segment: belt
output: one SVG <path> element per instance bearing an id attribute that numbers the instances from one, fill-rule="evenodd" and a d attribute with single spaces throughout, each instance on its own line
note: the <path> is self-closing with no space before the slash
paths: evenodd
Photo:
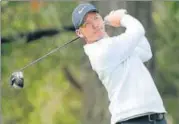
<path id="1" fill-rule="evenodd" d="M 153 121 L 157 120 L 158 121 L 163 120 L 165 116 L 164 117 L 164 113 L 154 113 L 156 114 L 151 114 L 147 115 L 149 121 Z"/>
<path id="2" fill-rule="evenodd" d="M 155 114 L 151 114 L 138 117 L 134 118 L 124 121 L 123 122 L 133 121 L 135 120 L 136 122 L 136 120 L 145 119 L 149 121 L 150 122 L 156 121 L 160 121 L 164 119 L 165 118 L 164 113 L 153 113 Z M 121 124 L 122 122 L 118 122 L 118 123 L 115 124 Z"/>

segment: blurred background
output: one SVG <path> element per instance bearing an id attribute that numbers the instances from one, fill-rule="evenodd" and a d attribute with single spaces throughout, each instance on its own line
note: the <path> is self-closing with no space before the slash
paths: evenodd
<path id="1" fill-rule="evenodd" d="M 80 39 L 65 48 L 51 55 L 40 62 L 35 64 L 24 71 L 25 87 L 21 90 L 13 89 L 9 83 L 9 78 L 12 72 L 24 66 L 30 62 L 40 57 L 60 45 L 76 37 L 71 19 L 71 15 L 74 8 L 83 1 L 78 0 L 71 2 L 66 2 L 34 1 L 36 0 L 22 2 L 8 1 L 1 1 L 1 75 L 2 79 L 1 84 L 1 102 L 2 106 L 1 110 L 2 124 L 110 124 L 110 114 L 108 110 L 108 100 L 106 91 L 96 75 L 92 70 L 87 57 L 84 53 L 83 48 L 83 43 Z M 131 2 L 117 1 L 104 2 L 94 1 L 90 2 L 96 6 L 103 17 L 111 11 L 117 9 L 126 8 L 129 13 L 141 21 L 146 30 L 146 35 L 150 42 L 154 56 L 146 65 L 150 71 L 154 79 L 158 89 L 164 101 L 165 106 L 168 112 L 167 117 L 168 124 L 179 124 L 179 35 L 179 2 L 161 2 L 157 1 L 153 2 L 149 1 L 145 2 L 135 1 Z M 112 36 L 117 35 L 125 30 L 121 28 L 112 28 L 107 25 L 106 30 Z"/>

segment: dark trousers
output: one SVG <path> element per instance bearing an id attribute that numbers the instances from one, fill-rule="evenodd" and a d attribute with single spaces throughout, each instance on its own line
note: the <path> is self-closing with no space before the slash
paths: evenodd
<path id="1" fill-rule="evenodd" d="M 144 117 L 139 117 L 132 119 L 122 122 L 115 123 L 118 124 L 167 124 L 165 117 L 158 119 L 155 118 L 151 120 L 149 116 L 142 116 Z"/>

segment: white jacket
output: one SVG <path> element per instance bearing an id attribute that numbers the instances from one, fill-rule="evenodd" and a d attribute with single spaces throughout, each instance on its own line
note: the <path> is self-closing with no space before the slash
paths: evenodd
<path id="1" fill-rule="evenodd" d="M 122 34 L 117 36 L 104 38 L 94 43 L 90 44 L 86 44 L 84 47 L 85 52 L 88 56 L 92 67 L 94 71 L 98 74 L 99 78 L 102 82 L 106 89 L 107 90 L 110 103 L 109 109 L 112 116 L 111 119 L 111 124 L 115 124 L 117 122 L 126 120 L 131 118 L 136 117 L 142 114 L 157 112 L 161 113 L 166 111 L 164 107 L 163 102 L 153 80 L 149 72 L 145 66 L 144 62 L 148 61 L 152 56 L 151 48 L 145 35 L 145 31 L 142 25 L 138 20 L 133 17 L 129 15 L 125 15 L 121 20 L 121 25 L 125 27 L 126 31 Z"/>

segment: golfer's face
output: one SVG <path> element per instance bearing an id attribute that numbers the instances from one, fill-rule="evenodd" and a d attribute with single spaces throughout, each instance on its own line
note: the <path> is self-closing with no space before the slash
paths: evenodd
<path id="1" fill-rule="evenodd" d="M 93 41 L 95 41 L 99 39 L 104 36 L 105 30 L 105 29 L 102 17 L 97 13 L 95 12 L 91 12 L 87 14 L 84 20 L 84 21 L 83 25 L 80 28 L 81 32 L 86 39 Z"/>

